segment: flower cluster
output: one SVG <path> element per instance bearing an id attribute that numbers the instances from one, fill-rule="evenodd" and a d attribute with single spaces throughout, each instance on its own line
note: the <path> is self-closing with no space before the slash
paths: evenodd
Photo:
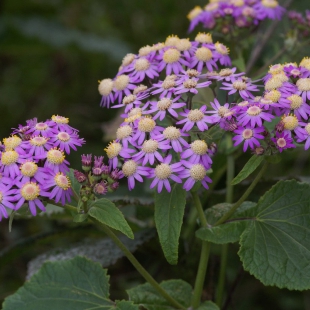
<path id="1" fill-rule="evenodd" d="M 121 176 L 119 169 L 112 169 L 107 165 L 103 164 L 104 156 L 94 156 L 94 161 L 91 154 L 81 155 L 82 163 L 82 170 L 85 172 L 81 172 L 77 170 L 74 170 L 74 176 L 77 181 L 82 185 L 80 192 L 82 202 L 95 199 L 95 195 L 104 195 L 108 192 L 112 192 L 116 190 L 119 186 L 118 180 Z"/>
<path id="2" fill-rule="evenodd" d="M 24 204 L 28 205 L 32 215 L 36 215 L 38 207 L 41 211 L 45 211 L 43 199 L 52 199 L 64 205 L 70 198 L 72 194 L 70 181 L 66 174 L 69 170 L 69 163 L 66 159 L 66 154 L 69 154 L 71 149 L 75 150 L 84 143 L 83 139 L 79 138 L 78 131 L 69 125 L 69 119 L 55 114 L 52 118 L 43 122 L 38 122 L 37 119 L 28 120 L 25 126 L 20 125 L 15 129 L 10 137 L 4 138 L 0 151 L 0 218 L 8 216 L 6 208 L 17 210 Z"/>
<path id="3" fill-rule="evenodd" d="M 208 4 L 202 9 L 199 5 L 190 11 L 187 17 L 190 21 L 189 32 L 193 31 L 196 26 L 201 23 L 204 28 L 212 29 L 216 28 L 219 32 L 226 33 L 231 33 L 236 28 L 247 28 L 258 25 L 262 20 L 269 19 L 280 19 L 285 11 L 285 9 L 279 5 L 278 1 L 274 0 L 231 0 L 227 1 L 221 0 L 210 0 Z"/>
<path id="4" fill-rule="evenodd" d="M 291 28 L 298 32 L 297 34 L 299 35 L 300 39 L 305 39 L 309 37 L 310 31 L 310 10 L 306 10 L 305 14 L 305 18 L 301 13 L 294 11 L 289 11 L 288 14 L 288 18 L 290 19 L 292 23 L 292 27 Z"/>

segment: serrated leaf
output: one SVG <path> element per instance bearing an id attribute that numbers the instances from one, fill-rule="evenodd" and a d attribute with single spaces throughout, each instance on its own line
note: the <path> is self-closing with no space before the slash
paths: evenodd
<path id="1" fill-rule="evenodd" d="M 199 310 L 220 310 L 220 308 L 214 303 L 210 301 L 207 301 L 203 303 L 196 309 Z"/>
<path id="2" fill-rule="evenodd" d="M 159 237 L 160 242 L 165 256 L 167 260 L 170 264 L 177 264 L 178 258 L 178 253 L 179 237 L 180 235 L 186 201 L 186 191 L 178 184 L 174 184 L 172 188 L 170 193 L 164 191 L 159 194 L 156 191 L 155 196 L 155 222 Z"/>
<path id="3" fill-rule="evenodd" d="M 170 310 L 174 309 L 149 283 L 145 283 L 131 289 L 127 291 L 130 300 L 131 300 L 135 303 L 140 304 L 144 307 L 149 310 Z M 168 280 L 160 283 L 160 285 L 168 294 L 185 307 L 189 307 L 191 299 L 192 289 L 191 285 L 186 282 L 182 280 Z"/>
<path id="4" fill-rule="evenodd" d="M 231 184 L 234 185 L 238 184 L 239 183 L 249 176 L 249 175 L 255 171 L 264 159 L 264 156 L 253 155 L 236 177 L 232 180 Z"/>
<path id="5" fill-rule="evenodd" d="M 27 282 L 14 294 L 6 298 L 3 305 L 3 310 L 14 310 L 18 309 L 29 310 L 67 310 L 110 309 L 113 304 L 109 299 L 109 277 L 106 270 L 102 269 L 100 265 L 82 257 L 77 257 L 73 259 L 59 262 L 49 262 L 45 263 L 37 274 L 36 274 Z"/>
<path id="6" fill-rule="evenodd" d="M 310 234 L 310 185 L 293 180 L 291 181 L 280 181 L 267 192 L 258 202 L 256 220 L 252 221 L 241 237 L 239 255 L 243 263 L 244 268 L 266 285 L 274 285 L 280 288 L 285 288 L 299 290 L 310 289 L 310 246 L 309 242 Z"/>
<path id="7" fill-rule="evenodd" d="M 100 222 L 112 228 L 120 231 L 133 240 L 134 236 L 131 229 L 123 215 L 120 210 L 116 207 L 114 203 L 104 198 L 103 198 L 94 202 L 89 210 L 88 214 Z"/>
<path id="8" fill-rule="evenodd" d="M 114 308 L 113 309 L 117 310 L 139 310 L 139 306 L 138 305 L 134 305 L 131 301 L 127 301 L 121 300 L 123 301 L 116 301 L 116 307 Z M 112 310 L 112 309 L 111 307 L 111 310 Z"/>
<path id="9" fill-rule="evenodd" d="M 246 228 L 249 222 L 255 213 L 255 208 L 256 204 L 251 202 L 244 202 L 234 214 L 229 221 L 220 225 L 216 226 L 211 226 L 209 221 L 209 226 L 200 228 L 196 232 L 196 236 L 202 240 L 212 242 L 218 244 L 222 244 L 231 243 L 239 241 L 241 235 Z M 208 209 L 206 213 L 208 214 L 207 218 L 211 219 L 213 224 L 223 215 L 231 208 L 232 204 L 225 203 L 223 204 L 216 205 Z"/>

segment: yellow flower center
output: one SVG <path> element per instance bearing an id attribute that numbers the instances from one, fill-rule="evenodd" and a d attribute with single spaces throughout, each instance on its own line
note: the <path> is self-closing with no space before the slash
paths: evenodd
<path id="1" fill-rule="evenodd" d="M 155 121 L 151 118 L 145 117 L 147 118 L 144 118 L 139 121 L 138 128 L 141 132 L 150 132 L 154 129 L 156 125 Z"/>
<path id="2" fill-rule="evenodd" d="M 213 11 L 217 9 L 218 9 L 219 5 L 217 2 L 213 2 L 215 3 L 210 3 L 205 6 L 204 9 L 207 11 Z"/>
<path id="3" fill-rule="evenodd" d="M 163 111 L 167 110 L 170 106 L 171 106 L 172 102 L 169 98 L 165 98 L 161 99 L 161 100 L 157 102 L 157 106 L 158 110 Z"/>
<path id="4" fill-rule="evenodd" d="M 117 89 L 115 90 L 121 91 L 125 89 L 128 85 L 130 80 L 129 76 L 125 75 L 121 75 L 117 76 L 114 82 L 114 87 Z"/>
<path id="5" fill-rule="evenodd" d="M 55 175 L 54 180 L 57 186 L 63 189 L 63 190 L 67 190 L 71 187 L 71 183 L 69 178 L 62 173 L 61 174 L 60 172 Z"/>
<path id="6" fill-rule="evenodd" d="M 233 74 L 233 71 L 232 70 L 228 68 L 224 68 L 223 70 L 222 68 L 218 74 L 222 77 L 231 76 L 229 75 Z"/>
<path id="7" fill-rule="evenodd" d="M 170 166 L 167 164 L 163 163 L 161 164 L 156 166 L 155 170 L 155 174 L 157 178 L 163 180 L 169 178 L 172 173 Z"/>
<path id="8" fill-rule="evenodd" d="M 200 61 L 210 61 L 208 60 L 212 59 L 212 55 L 213 56 L 212 52 L 209 48 L 205 47 L 201 47 L 197 49 L 195 53 L 196 58 Z"/>
<path id="9" fill-rule="evenodd" d="M 279 64 L 274 64 L 276 65 L 273 65 L 270 67 L 268 72 L 273 75 L 276 74 L 283 72 L 283 65 Z"/>
<path id="10" fill-rule="evenodd" d="M 176 43 L 175 47 L 176 46 L 179 51 L 185 51 L 189 50 L 192 46 L 191 41 L 190 43 L 189 39 L 181 39 Z"/>
<path id="11" fill-rule="evenodd" d="M 243 81 L 235 81 L 235 83 L 234 81 L 232 85 L 233 87 L 233 88 L 240 91 L 241 90 L 245 90 L 247 86 L 245 82 Z"/>
<path id="12" fill-rule="evenodd" d="M 169 36 L 167 37 L 165 42 L 165 46 L 171 46 L 176 47 L 180 40 L 178 36 L 174 35 Z"/>
<path id="13" fill-rule="evenodd" d="M 191 89 L 196 87 L 197 85 L 197 81 L 190 79 L 186 80 L 184 83 L 183 81 L 183 86 L 188 89 Z"/>
<path id="14" fill-rule="evenodd" d="M 287 130 L 294 130 L 298 125 L 298 120 L 296 116 L 294 115 L 285 115 L 282 117 L 282 121 L 284 125 L 284 128 Z"/>
<path id="15" fill-rule="evenodd" d="M 203 140 L 196 140 L 190 144 L 191 148 L 191 149 L 194 153 L 198 155 L 202 155 L 206 154 L 208 150 L 208 146 L 206 142 Z"/>
<path id="16" fill-rule="evenodd" d="M 141 116 L 142 112 L 142 109 L 140 108 L 133 108 L 133 110 L 132 108 L 128 114 L 129 117 L 135 116 L 139 115 L 137 116 Z"/>
<path id="17" fill-rule="evenodd" d="M 200 74 L 200 72 L 194 69 L 190 69 L 186 71 L 186 73 L 188 76 L 192 78 L 193 77 L 198 77 Z"/>
<path id="18" fill-rule="evenodd" d="M 173 126 L 168 126 L 163 132 L 164 137 L 169 140 L 176 140 L 180 138 L 181 136 L 180 129 L 177 128 Z"/>
<path id="19" fill-rule="evenodd" d="M 113 159 L 114 157 L 118 156 L 118 155 L 122 148 L 122 145 L 120 143 L 116 142 L 112 141 L 114 142 L 110 142 L 110 144 L 104 149 L 106 152 L 109 159 Z"/>
<path id="20" fill-rule="evenodd" d="M 253 134 L 253 131 L 250 129 L 245 129 L 242 133 L 242 137 L 247 140 L 248 139 L 252 138 Z"/>
<path id="21" fill-rule="evenodd" d="M 42 146 L 46 144 L 48 140 L 48 138 L 40 136 L 35 136 L 33 137 L 29 140 L 30 144 L 34 145 L 35 146 Z"/>
<path id="22" fill-rule="evenodd" d="M 14 149 L 18 146 L 19 146 L 22 141 L 18 136 L 15 135 L 8 138 L 4 138 L 3 140 L 3 143 L 5 147 L 6 150 L 10 150 Z"/>
<path id="23" fill-rule="evenodd" d="M 133 91 L 133 94 L 136 95 L 139 93 L 144 91 L 147 90 L 147 86 L 146 86 L 142 84 L 140 84 L 140 85 L 136 87 Z"/>
<path id="24" fill-rule="evenodd" d="M 200 43 L 213 43 L 212 36 L 210 33 L 198 33 L 196 37 L 195 36 L 195 41 L 199 42 Z"/>
<path id="25" fill-rule="evenodd" d="M 195 181 L 199 181 L 203 180 L 206 175 L 206 170 L 202 164 L 194 164 L 190 169 L 190 175 Z"/>
<path id="26" fill-rule="evenodd" d="M 37 163 L 36 165 L 35 163 L 30 161 L 22 164 L 20 168 L 22 175 L 29 177 L 30 177 L 34 176 L 38 169 Z"/>
<path id="27" fill-rule="evenodd" d="M 177 49 L 173 48 L 169 48 L 164 52 L 163 59 L 166 63 L 170 64 L 176 62 L 180 59 L 180 53 Z"/>
<path id="28" fill-rule="evenodd" d="M 215 47 L 217 52 L 223 55 L 227 55 L 229 54 L 229 50 L 224 44 L 217 42 L 216 44 L 215 42 Z"/>
<path id="29" fill-rule="evenodd" d="M 296 87 L 297 86 L 299 91 L 309 91 L 310 89 L 310 78 L 303 78 L 299 79 L 296 83 Z"/>
<path id="30" fill-rule="evenodd" d="M 149 140 L 144 141 L 142 148 L 142 152 L 143 151 L 146 153 L 154 153 L 158 148 L 158 141 L 151 139 Z"/>
<path id="31" fill-rule="evenodd" d="M 135 58 L 135 54 L 129 53 L 123 58 L 122 62 L 122 66 L 127 66 L 132 63 Z"/>
<path id="32" fill-rule="evenodd" d="M 48 162 L 58 165 L 62 163 L 65 159 L 65 157 L 64 153 L 60 150 L 56 148 L 52 148 L 54 149 L 50 149 L 47 153 L 47 158 Z"/>
<path id="33" fill-rule="evenodd" d="M 258 107 L 256 106 L 252 106 L 248 108 L 247 113 L 247 114 L 251 116 L 255 116 L 260 114 L 262 110 Z"/>
<path id="34" fill-rule="evenodd" d="M 305 127 L 305 129 L 309 136 L 310 134 L 310 123 L 308 123 Z"/>
<path id="35" fill-rule="evenodd" d="M 270 90 L 276 89 L 282 86 L 283 82 L 276 74 L 275 76 L 274 76 L 268 80 L 265 84 L 265 90 L 269 91 Z"/>
<path id="36" fill-rule="evenodd" d="M 192 20 L 196 17 L 202 12 L 202 8 L 199 6 L 195 6 L 194 9 L 193 9 L 188 13 L 187 18 L 190 20 Z"/>
<path id="37" fill-rule="evenodd" d="M 43 131 L 47 129 L 48 128 L 47 124 L 46 124 L 42 122 L 38 123 L 35 125 L 35 127 L 36 129 L 40 131 Z"/>
<path id="38" fill-rule="evenodd" d="M 221 106 L 218 110 L 218 115 L 221 117 L 223 117 L 227 115 L 230 111 L 228 108 Z"/>
<path id="39" fill-rule="evenodd" d="M 262 0 L 261 2 L 263 6 L 267 7 L 268 8 L 274 8 L 278 6 L 278 4 L 279 6 L 278 1 L 274 0 Z"/>
<path id="40" fill-rule="evenodd" d="M 167 79 L 167 78 L 163 81 L 162 86 L 164 89 L 169 89 L 174 87 L 175 85 L 175 81 L 172 79 Z"/>
<path id="41" fill-rule="evenodd" d="M 143 58 L 139 59 L 135 62 L 135 63 L 134 67 L 136 71 L 145 71 L 150 68 L 150 63 L 147 59 Z"/>
<path id="42" fill-rule="evenodd" d="M 19 155 L 16 151 L 12 150 L 9 150 L 2 153 L 1 162 L 4 165 L 10 165 L 17 162 Z"/>
<path id="43" fill-rule="evenodd" d="M 99 90 L 100 95 L 104 96 L 108 96 L 112 91 L 113 87 L 113 81 L 110 79 L 105 79 L 101 80 L 98 87 L 98 92 Z"/>
<path id="44" fill-rule="evenodd" d="M 302 106 L 303 101 L 302 97 L 299 96 L 295 94 L 290 96 L 287 99 L 292 102 L 290 104 L 291 109 L 295 110 L 296 109 L 300 108 L 301 104 Z"/>
<path id="45" fill-rule="evenodd" d="M 124 125 L 124 126 L 119 127 L 116 132 L 116 135 L 117 139 L 121 140 L 122 139 L 129 137 L 132 133 L 132 127 L 128 125 Z"/>
<path id="46" fill-rule="evenodd" d="M 122 104 L 126 104 L 125 105 L 133 103 L 136 99 L 136 95 L 129 95 L 124 97 L 122 102 L 124 103 Z"/>
<path id="47" fill-rule="evenodd" d="M 59 132 L 57 136 L 60 141 L 66 142 L 70 140 L 70 135 L 66 132 Z"/>
<path id="48" fill-rule="evenodd" d="M 231 4 L 232 4 L 237 7 L 240 7 L 244 5 L 244 0 L 231 0 Z"/>
<path id="49" fill-rule="evenodd" d="M 68 118 L 61 116 L 57 115 L 53 115 L 51 119 L 53 119 L 51 120 L 59 124 L 68 124 L 69 122 L 69 118 Z"/>
<path id="50" fill-rule="evenodd" d="M 188 113 L 188 116 L 187 116 L 190 121 L 194 122 L 201 121 L 203 119 L 204 115 L 200 110 L 196 109 L 192 110 Z"/>
<path id="51" fill-rule="evenodd" d="M 138 164 L 137 166 L 137 164 L 134 160 L 130 160 L 126 162 L 125 162 L 123 166 L 122 165 L 122 170 L 123 174 L 127 177 L 132 176 L 136 172 Z"/>
<path id="52" fill-rule="evenodd" d="M 40 193 L 40 189 L 39 185 L 33 182 L 28 182 L 24 184 L 21 189 L 20 192 L 23 198 L 24 198 L 29 201 L 34 200 L 38 197 Z"/>
<path id="53" fill-rule="evenodd" d="M 265 92 L 264 98 L 273 102 L 278 102 L 279 98 L 280 100 L 281 95 L 280 91 L 279 91 L 275 89 L 276 90 L 272 90 L 266 93 Z"/>
<path id="54" fill-rule="evenodd" d="M 153 49 L 151 46 L 147 45 L 148 46 L 145 46 L 139 49 L 139 55 L 140 57 L 147 56 L 151 51 L 152 53 Z"/>
<path id="55" fill-rule="evenodd" d="M 308 70 L 310 70 L 310 58 L 308 57 L 304 57 L 300 63 L 300 67 L 301 66 L 307 69 Z"/>

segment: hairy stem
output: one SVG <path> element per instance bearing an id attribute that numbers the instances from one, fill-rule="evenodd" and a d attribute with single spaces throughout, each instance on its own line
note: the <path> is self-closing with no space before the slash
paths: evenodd
<path id="1" fill-rule="evenodd" d="M 206 274 L 209 256 L 210 250 L 210 242 L 204 241 L 202 241 L 202 245 L 200 259 L 196 278 L 195 282 L 193 295 L 192 300 L 192 305 L 193 309 L 197 308 L 200 304 L 201 297 L 204 283 Z M 192 196 L 194 201 L 194 204 L 198 213 L 198 216 L 202 227 L 206 227 L 208 224 L 197 192 L 192 192 Z"/>

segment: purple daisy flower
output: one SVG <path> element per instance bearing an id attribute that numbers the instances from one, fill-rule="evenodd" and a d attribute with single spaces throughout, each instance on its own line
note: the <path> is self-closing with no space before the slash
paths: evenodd
<path id="1" fill-rule="evenodd" d="M 255 146 L 260 146 L 260 142 L 256 139 L 264 139 L 264 135 L 259 134 L 265 131 L 264 127 L 254 128 L 253 128 L 248 125 L 244 128 L 245 127 L 240 127 L 233 132 L 237 134 L 237 135 L 231 139 L 235 141 L 234 146 L 236 146 L 243 142 L 244 142 L 243 150 L 245 153 L 247 149 L 249 146 L 252 150 Z"/>
<path id="2" fill-rule="evenodd" d="M 149 134 L 152 139 L 153 139 L 158 135 L 159 135 L 161 130 L 163 130 L 163 127 L 157 126 L 155 121 L 152 118 L 148 117 L 144 117 L 137 120 L 137 127 L 136 132 L 133 136 L 132 141 L 138 141 L 138 144 L 141 145 L 145 139 L 146 138 L 146 134 Z"/>
<path id="3" fill-rule="evenodd" d="M 61 131 L 56 134 L 50 137 L 50 141 L 49 142 L 53 144 L 54 147 L 58 147 L 60 150 L 64 151 L 68 154 L 70 154 L 70 148 L 76 151 L 77 150 L 76 146 L 81 146 L 85 143 L 84 139 L 79 138 L 79 135 L 74 131 L 70 133 L 63 131 Z"/>
<path id="4" fill-rule="evenodd" d="M 24 160 L 20 165 L 20 175 L 15 178 L 20 182 L 24 183 L 29 182 L 37 182 L 43 185 L 45 181 L 48 177 L 47 173 L 48 171 L 47 169 L 40 167 L 34 161 L 28 160 Z"/>
<path id="5" fill-rule="evenodd" d="M 148 102 L 148 109 L 146 113 L 145 111 L 146 114 L 157 113 L 152 117 L 155 121 L 158 117 L 161 121 L 166 117 L 167 111 L 174 117 L 177 118 L 178 116 L 177 112 L 175 112 L 175 108 L 176 109 L 186 106 L 186 102 L 177 102 L 180 98 L 180 96 L 177 96 L 176 98 L 172 100 L 169 98 L 163 98 L 160 100 L 156 102 Z"/>
<path id="6" fill-rule="evenodd" d="M 61 172 L 57 172 L 59 173 L 54 173 L 51 175 L 49 175 L 49 179 L 45 182 L 43 189 L 47 191 L 48 194 L 45 193 L 49 199 L 54 199 L 57 204 L 60 200 L 62 205 L 65 205 L 66 203 L 71 201 L 72 192 L 71 185 L 69 178 Z"/>
<path id="7" fill-rule="evenodd" d="M 18 210 L 24 203 L 28 203 L 30 211 L 34 217 L 37 213 L 36 208 L 37 206 L 41 211 L 45 211 L 46 210 L 43 203 L 42 202 L 39 198 L 40 195 L 48 197 L 48 193 L 42 190 L 42 189 L 38 183 L 34 182 L 28 182 L 24 183 L 20 182 L 16 184 L 18 188 L 15 191 L 14 201 L 18 202 L 16 204 L 15 210 Z"/>
<path id="8" fill-rule="evenodd" d="M 189 134 L 187 134 L 180 130 L 180 129 L 173 126 L 169 126 L 163 130 L 163 133 L 155 137 L 158 141 L 160 141 L 164 140 L 169 142 L 175 152 L 179 153 L 183 151 L 183 147 L 189 147 L 189 144 L 181 137 L 184 136 L 189 136 Z"/>
<path id="9" fill-rule="evenodd" d="M 207 153 L 208 153 L 208 147 L 207 143 L 203 140 L 194 140 L 190 145 L 190 147 L 181 154 L 181 158 L 183 159 L 187 158 L 189 162 L 194 164 L 201 163 L 206 169 L 210 169 L 212 162 L 211 158 L 210 157 Z"/>
<path id="10" fill-rule="evenodd" d="M 203 82 L 198 84 L 199 78 L 189 78 L 186 80 L 180 85 L 175 88 L 175 93 L 176 95 L 180 94 L 187 93 L 197 94 L 198 92 L 197 88 L 201 88 L 208 87 L 208 86 L 213 83 L 210 81 Z"/>
<path id="11" fill-rule="evenodd" d="M 179 114 L 185 117 L 183 120 L 177 122 L 176 124 L 184 124 L 183 129 L 184 131 L 188 131 L 191 130 L 194 125 L 198 125 L 197 126 L 201 132 L 202 131 L 208 130 L 207 122 L 212 123 L 212 117 L 206 116 L 205 113 L 207 108 L 204 104 L 200 109 L 196 109 L 192 110 L 185 109 L 185 112 L 182 112 Z"/>
<path id="12" fill-rule="evenodd" d="M 113 86 L 113 82 L 112 79 L 104 79 L 100 81 L 99 82 L 98 90 L 102 98 L 100 104 L 101 107 L 105 107 L 110 108 L 110 104 L 114 102 Z"/>
<path id="13" fill-rule="evenodd" d="M 224 66 L 231 66 L 231 60 L 229 56 L 228 57 L 229 52 L 229 48 L 227 47 L 223 44 L 219 42 L 217 42 L 214 44 L 215 50 L 214 54 L 215 58 L 215 59 L 219 60 L 220 64 Z"/>
<path id="14" fill-rule="evenodd" d="M 162 141 L 160 142 L 154 139 L 144 140 L 142 147 L 141 145 L 141 151 L 134 155 L 133 158 L 136 161 L 143 158 L 143 160 L 142 164 L 145 165 L 149 162 L 152 166 L 154 164 L 155 160 L 155 158 L 160 161 L 164 161 L 162 155 L 157 151 L 160 150 L 167 150 L 171 148 L 168 141 Z"/>
<path id="15" fill-rule="evenodd" d="M 69 125 L 69 119 L 65 117 L 58 115 L 52 115 L 52 116 L 51 120 L 47 120 L 46 123 L 49 125 L 47 126 L 53 127 L 58 131 L 73 132 L 71 131 L 77 132 L 79 131 Z"/>
<path id="16" fill-rule="evenodd" d="M 46 122 L 39 122 L 34 125 L 34 126 L 29 128 L 29 130 L 25 133 L 34 136 L 38 136 L 40 135 L 44 137 L 48 137 L 53 134 L 57 133 L 57 129 L 53 126 L 50 125 Z"/>
<path id="17" fill-rule="evenodd" d="M 137 106 L 139 106 L 142 104 L 142 100 L 150 96 L 148 95 L 150 94 L 143 92 L 137 94 L 136 95 L 132 94 L 129 95 L 124 97 L 121 104 L 115 105 L 111 107 L 114 108 L 118 108 L 125 107 L 125 113 L 127 113 L 132 109 Z"/>
<path id="18" fill-rule="evenodd" d="M 230 108 L 230 104 L 228 103 L 226 103 L 222 106 L 216 98 L 214 98 L 214 103 L 212 102 L 210 102 L 211 105 L 214 110 L 212 111 L 207 111 L 208 114 L 213 114 L 212 117 L 212 123 L 217 123 L 222 119 L 224 118 L 230 120 L 233 114 L 234 114 L 234 110 L 231 110 Z"/>
<path id="19" fill-rule="evenodd" d="M 293 143 L 293 140 L 288 133 L 284 132 L 281 133 L 277 132 L 276 131 L 276 136 L 273 138 L 270 139 L 274 142 L 280 153 L 285 149 L 291 148 L 295 148 L 296 147 Z"/>
<path id="20" fill-rule="evenodd" d="M 119 127 L 116 132 L 116 142 L 121 142 L 124 147 L 127 148 L 128 148 L 128 143 L 132 144 L 131 143 L 133 133 L 134 135 L 134 130 L 132 126 L 126 124 Z"/>
<path id="21" fill-rule="evenodd" d="M 123 158 L 131 158 L 131 153 L 133 153 L 136 151 L 120 144 L 119 142 L 113 141 L 104 149 L 106 152 L 109 159 L 109 165 L 111 169 L 113 169 L 117 168 L 118 164 L 118 155 L 119 155 Z"/>
<path id="22" fill-rule="evenodd" d="M 310 112 L 310 106 L 305 102 L 304 101 L 302 97 L 295 94 L 291 95 L 292 96 L 287 97 L 287 99 L 290 103 L 290 110 L 293 110 L 294 114 L 300 119 L 302 118 L 306 120 L 309 118 Z M 291 111 L 286 110 L 285 113 L 286 114 L 287 114 Z"/>
<path id="23" fill-rule="evenodd" d="M 212 71 L 215 69 L 213 68 L 218 69 L 218 67 L 215 61 L 214 53 L 215 52 L 210 49 L 210 45 L 203 44 L 203 46 L 199 47 L 195 52 L 194 56 L 192 58 L 189 66 L 190 68 L 194 68 L 201 72 L 204 66 L 205 67 L 209 70 L 207 71 Z"/>
<path id="24" fill-rule="evenodd" d="M 128 186 L 129 190 L 132 190 L 135 186 L 135 180 L 140 181 L 138 182 L 143 182 L 143 180 L 142 176 L 149 176 L 149 174 L 150 168 L 141 166 L 134 160 L 128 160 L 123 164 L 122 169 L 122 175 L 128 178 Z"/>
<path id="25" fill-rule="evenodd" d="M 269 123 L 274 117 L 273 115 L 267 112 L 264 112 L 262 108 L 258 105 L 250 105 L 245 111 L 241 112 L 237 118 L 238 122 L 244 126 L 251 123 L 251 127 L 260 126 L 258 127 L 262 126 L 263 120 L 265 120 Z"/>
<path id="26" fill-rule="evenodd" d="M 285 12 L 286 10 L 278 4 L 278 1 L 274 0 L 262 0 L 253 5 L 254 10 L 255 8 L 257 19 L 262 20 L 266 18 L 272 19 L 276 19 L 280 20 L 282 16 Z"/>
<path id="27" fill-rule="evenodd" d="M 296 134 L 297 142 L 300 143 L 304 141 L 305 141 L 305 150 L 308 150 L 310 146 L 310 123 L 305 123 L 301 122 L 300 124 L 301 126 L 296 128 L 295 132 Z"/>
<path id="28" fill-rule="evenodd" d="M 199 6 L 197 6 L 189 12 L 187 16 L 187 17 L 190 21 L 190 25 L 188 31 L 188 32 L 192 32 L 197 25 L 201 22 L 202 22 L 203 18 L 203 11 L 201 7 Z"/>
<path id="29" fill-rule="evenodd" d="M 167 75 L 164 81 L 159 81 L 158 83 L 154 83 L 152 89 L 156 89 L 150 93 L 153 95 L 155 95 L 161 93 L 160 98 L 167 97 L 167 98 L 171 98 L 171 97 L 174 93 L 176 85 L 176 80 L 177 76 L 175 75 Z"/>
<path id="30" fill-rule="evenodd" d="M 69 166 L 68 168 L 69 163 L 66 159 L 65 161 L 65 156 L 63 151 L 55 147 L 49 150 L 46 155 L 46 160 L 44 164 L 44 167 L 49 169 L 56 173 L 61 172 L 65 172 L 69 171 Z"/>
<path id="31" fill-rule="evenodd" d="M 6 208 L 8 208 L 14 210 L 15 208 L 14 204 L 12 202 L 14 199 L 15 198 L 11 195 L 15 193 L 15 189 L 11 189 L 11 185 L 6 185 L 2 183 L 0 183 L 0 222 L 2 219 L 2 217 L 7 218 L 8 218 L 8 214 Z"/>
<path id="32" fill-rule="evenodd" d="M 133 78 L 127 75 L 123 74 L 116 76 L 113 83 L 114 96 L 114 100 L 115 102 L 118 98 L 119 103 L 121 103 L 124 95 L 125 95 L 129 96 L 131 93 L 136 87 L 135 83 L 133 80 Z"/>
<path id="33" fill-rule="evenodd" d="M 15 177 L 20 175 L 19 165 L 18 165 L 21 161 L 20 155 L 14 150 L 10 150 L 0 153 L 1 158 L 0 171 L 4 177 L 9 177 L 12 179 L 16 178 Z"/>
<path id="34" fill-rule="evenodd" d="M 252 92 L 259 91 L 256 85 L 252 84 L 251 80 L 250 79 L 244 80 L 245 79 L 238 77 L 240 78 L 234 79 L 236 80 L 231 80 L 231 83 L 222 82 L 225 87 L 221 87 L 220 89 L 229 90 L 228 95 L 235 94 L 233 93 L 239 92 L 239 94 L 244 100 L 248 100 L 248 98 L 252 98 L 254 97 L 252 93 Z"/>
<path id="35" fill-rule="evenodd" d="M 182 181 L 178 176 L 174 174 L 184 170 L 184 168 L 180 162 L 169 165 L 172 159 L 172 155 L 170 153 L 166 158 L 162 159 L 164 160 L 154 168 L 151 168 L 149 174 L 149 178 L 154 178 L 150 186 L 150 188 L 155 188 L 153 187 L 157 186 L 157 190 L 159 194 L 162 190 L 164 186 L 168 192 L 171 192 L 171 187 L 168 179 L 172 179 L 174 182 L 178 183 L 182 183 Z"/>
<path id="36" fill-rule="evenodd" d="M 303 100 L 306 101 L 307 99 L 310 100 L 310 78 L 300 78 L 296 83 L 296 85 L 298 89 L 297 94 L 302 96 Z"/>
<path id="37" fill-rule="evenodd" d="M 179 177 L 182 178 L 187 178 L 183 186 L 183 189 L 190 191 L 196 182 L 201 182 L 202 185 L 207 189 L 209 188 L 207 182 L 212 184 L 212 180 L 206 175 L 207 171 L 207 170 L 201 163 L 195 164 L 183 160 L 182 163 L 187 169 L 185 169 L 179 173 Z"/>
<path id="38" fill-rule="evenodd" d="M 50 139 L 49 137 L 39 136 L 32 136 L 29 141 L 24 147 L 28 154 L 36 159 L 41 159 L 46 158 L 46 155 L 47 151 L 53 147 L 52 143 L 49 141 Z M 57 131 L 56 133 L 52 133 L 57 136 Z"/>
<path id="39" fill-rule="evenodd" d="M 159 75 L 158 73 L 157 64 L 155 63 L 150 62 L 148 58 L 144 57 L 142 57 L 133 61 L 133 63 L 129 66 L 128 70 L 132 79 L 133 82 L 138 83 L 142 82 L 145 78 L 146 76 L 150 78 L 151 79 L 153 79 Z"/>

